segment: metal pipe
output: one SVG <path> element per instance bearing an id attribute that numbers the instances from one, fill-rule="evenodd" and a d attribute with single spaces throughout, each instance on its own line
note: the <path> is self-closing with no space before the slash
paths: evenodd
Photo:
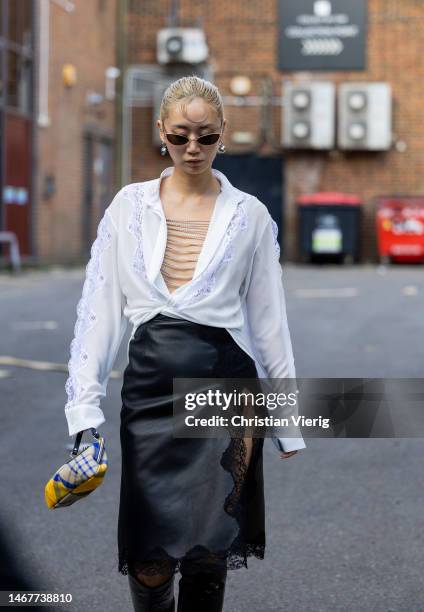
<path id="1" fill-rule="evenodd" d="M 39 71 L 38 94 L 38 125 L 41 127 L 47 127 L 50 122 L 49 118 L 48 99 L 49 77 L 49 51 L 50 35 L 49 31 L 50 13 L 50 0 L 39 0 Z"/>
<path id="2" fill-rule="evenodd" d="M 128 0 L 122 0 L 117 3 L 117 18 L 118 30 L 116 56 L 117 66 L 120 71 L 120 76 L 117 83 L 116 93 L 115 108 L 116 126 L 115 130 L 116 136 L 116 181 L 118 186 L 121 187 L 126 183 L 125 158 L 127 152 L 124 146 L 125 137 L 124 135 L 125 113 L 125 106 L 126 102 L 124 94 L 124 85 L 126 78 L 127 56 L 127 48 L 128 34 L 127 30 Z"/>

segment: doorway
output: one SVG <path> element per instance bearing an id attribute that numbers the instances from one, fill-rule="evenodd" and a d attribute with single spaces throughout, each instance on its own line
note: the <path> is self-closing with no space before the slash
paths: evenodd
<path id="1" fill-rule="evenodd" d="M 283 159 L 279 157 L 260 157 L 256 155 L 235 155 L 217 154 L 212 167 L 223 172 L 234 186 L 243 191 L 256 196 L 260 201 L 266 205 L 270 214 L 278 227 L 278 239 L 283 256 L 282 238 L 284 231 L 283 221 L 284 217 L 283 212 L 284 207 L 283 198 Z"/>
<path id="2" fill-rule="evenodd" d="M 84 137 L 84 188 L 82 226 L 82 242 L 85 255 L 89 255 L 91 246 L 95 239 L 98 225 L 113 197 L 114 179 L 114 166 L 113 143 L 111 139 L 91 133 L 86 133 Z"/>

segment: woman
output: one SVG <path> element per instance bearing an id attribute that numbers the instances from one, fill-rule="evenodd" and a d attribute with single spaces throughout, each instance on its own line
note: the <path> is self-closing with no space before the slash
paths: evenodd
<path id="1" fill-rule="evenodd" d="M 194 75 L 173 82 L 164 93 L 157 124 L 162 142 L 161 153 L 170 155 L 174 166 L 166 168 L 158 179 L 127 185 L 117 194 L 103 216 L 91 252 L 71 350 L 65 412 L 70 436 L 106 421 L 99 404 L 129 319 L 133 326 L 122 390 L 121 428 L 122 471 L 118 529 L 119 571 L 128 575 L 135 610 L 174 610 L 174 576 L 180 570 L 178 612 L 222 610 L 227 570 L 246 566 L 249 555 L 263 559 L 265 546 L 263 473 L 262 466 L 263 438 L 223 437 L 174 437 L 173 432 L 173 378 L 240 378 L 253 380 L 259 377 L 284 378 L 296 376 L 287 322 L 275 222 L 259 199 L 235 188 L 224 174 L 210 167 L 217 153 L 226 151 L 221 139 L 226 125 L 221 97 L 215 85 Z M 301 437 L 273 438 L 282 458 L 290 457 L 306 446 Z"/>

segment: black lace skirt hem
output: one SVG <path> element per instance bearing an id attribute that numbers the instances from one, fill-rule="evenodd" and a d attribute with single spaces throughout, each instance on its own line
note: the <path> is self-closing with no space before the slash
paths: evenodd
<path id="1" fill-rule="evenodd" d="M 185 573 L 196 573 L 197 571 L 206 572 L 209 568 L 211 572 L 215 572 L 217 567 L 229 570 L 235 570 L 243 568 L 248 569 L 248 559 L 253 557 L 263 561 L 265 553 L 265 539 L 262 543 L 249 543 L 244 546 L 242 550 L 234 550 L 224 555 L 216 554 L 208 554 L 208 561 L 199 561 L 191 560 L 185 557 L 178 559 L 170 557 L 156 561 L 137 561 L 130 563 L 126 557 L 120 559 L 118 566 L 118 572 L 124 575 L 130 573 L 141 572 L 146 575 L 177 574 L 183 568 Z"/>

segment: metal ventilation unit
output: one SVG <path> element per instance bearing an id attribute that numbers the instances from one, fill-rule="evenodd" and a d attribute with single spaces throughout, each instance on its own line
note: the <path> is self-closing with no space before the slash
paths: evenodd
<path id="1" fill-rule="evenodd" d="M 282 143 L 286 148 L 301 149 L 332 149 L 335 145 L 335 86 L 330 82 L 316 82 L 294 83 L 287 80 L 283 85 L 283 124 Z"/>
<path id="2" fill-rule="evenodd" d="M 386 83 L 368 83 L 346 83 L 339 86 L 338 105 L 338 144 L 340 149 L 351 150 L 388 150 L 392 142 L 392 115 L 391 86 Z"/>
<path id="3" fill-rule="evenodd" d="M 198 64 L 207 61 L 209 54 L 209 50 L 206 41 L 204 30 L 199 28 L 165 28 L 158 31 L 157 36 L 157 62 L 162 65 L 174 63 Z"/>

